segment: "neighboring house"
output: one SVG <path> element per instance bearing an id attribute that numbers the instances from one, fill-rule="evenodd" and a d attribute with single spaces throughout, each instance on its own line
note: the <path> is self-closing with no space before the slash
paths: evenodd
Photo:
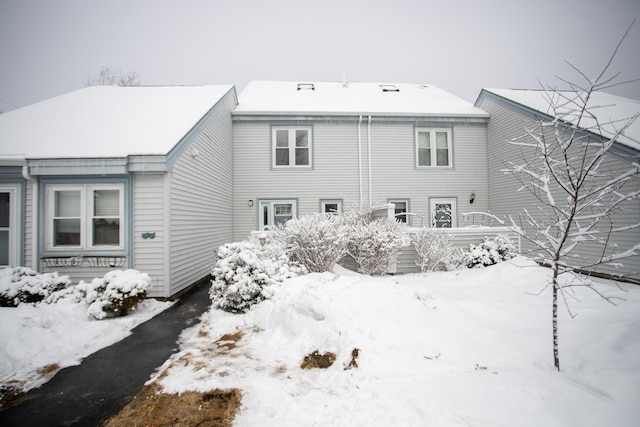
<path id="1" fill-rule="evenodd" d="M 289 82 L 252 82 L 242 92 L 233 114 L 233 188 L 234 240 L 244 240 L 250 233 L 307 213 L 343 211 L 350 207 L 394 203 L 397 218 L 414 226 L 457 227 L 464 225 L 463 212 L 488 210 L 487 125 L 490 115 L 471 104 L 432 85 L 322 82 L 305 83 Z"/>
<path id="2" fill-rule="evenodd" d="M 0 265 L 24 265 L 43 272 L 54 271 L 70 275 L 74 281 L 93 279 L 114 268 L 134 268 L 148 273 L 154 281 L 150 296 L 169 297 L 210 274 L 213 252 L 219 245 L 232 240 L 232 130 L 231 111 L 237 104 L 235 87 L 228 85 L 192 87 L 90 87 L 0 115 Z"/>
<path id="3" fill-rule="evenodd" d="M 549 116 L 549 103 L 543 91 L 529 90 L 483 89 L 474 105 L 492 114 L 488 127 L 489 207 L 491 213 L 505 217 L 510 215 L 516 218 L 523 208 L 533 206 L 534 198 L 526 191 L 518 191 L 520 184 L 511 176 L 501 172 L 506 161 L 518 163 L 523 161 L 523 147 L 509 144 L 510 141 L 525 134 L 525 127 L 532 129 L 539 120 L 550 121 L 554 118 Z M 600 123 L 614 123 L 619 126 L 635 115 L 640 114 L 640 102 L 626 98 L 595 91 L 588 106 Z M 605 163 L 601 166 L 602 170 L 626 171 L 632 168 L 632 163 L 640 164 L 640 120 L 636 120 L 615 142 Z M 624 204 L 624 210 L 612 216 L 610 221 L 617 227 L 631 226 L 640 222 L 640 200 L 637 198 Z M 604 274 L 627 275 L 632 279 L 640 280 L 640 254 L 622 261 L 624 268 L 601 266 L 593 270 Z M 610 250 L 623 251 L 640 242 L 640 228 L 635 228 L 616 235 L 614 240 L 610 242 Z M 585 255 L 598 255 L 602 247 L 586 246 L 576 248 L 576 252 Z M 640 190 L 640 177 L 636 178 L 624 187 L 633 190 Z M 532 244 L 522 238 L 522 251 L 526 253 L 534 249 Z M 608 138 L 610 134 L 593 136 Z M 602 133 L 609 133 L 606 125 Z"/>

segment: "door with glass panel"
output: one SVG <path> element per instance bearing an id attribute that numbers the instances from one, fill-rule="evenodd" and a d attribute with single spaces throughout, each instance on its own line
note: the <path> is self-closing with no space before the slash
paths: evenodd
<path id="1" fill-rule="evenodd" d="M 18 219 L 18 189 L 10 187 L 0 187 L 0 267 L 15 266 L 18 261 L 18 234 L 17 230 L 18 224 L 17 217 Z"/>
<path id="2" fill-rule="evenodd" d="M 275 200 L 271 201 L 259 201 L 259 229 L 262 230 L 277 225 L 281 225 L 294 218 L 296 218 L 296 202 L 293 200 Z"/>

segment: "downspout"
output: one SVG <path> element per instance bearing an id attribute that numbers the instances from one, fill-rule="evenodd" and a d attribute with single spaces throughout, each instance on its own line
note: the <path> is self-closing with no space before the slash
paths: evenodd
<path id="1" fill-rule="evenodd" d="M 371 115 L 369 115 L 368 118 L 367 140 L 368 146 L 368 175 L 369 197 L 369 202 L 370 208 L 373 204 L 372 195 L 372 183 L 371 148 Z"/>
<path id="2" fill-rule="evenodd" d="M 39 185 L 38 180 L 33 178 L 30 174 L 28 165 L 23 165 L 22 170 L 22 176 L 27 182 L 31 182 L 33 186 L 32 195 L 32 266 L 31 268 L 36 271 L 39 271 L 38 242 L 39 233 L 38 230 L 39 204 Z"/>
<path id="3" fill-rule="evenodd" d="M 358 154 L 359 186 L 360 208 L 362 207 L 363 201 L 363 188 L 362 165 L 362 160 L 361 137 L 361 129 L 362 115 L 360 115 L 358 122 Z"/>

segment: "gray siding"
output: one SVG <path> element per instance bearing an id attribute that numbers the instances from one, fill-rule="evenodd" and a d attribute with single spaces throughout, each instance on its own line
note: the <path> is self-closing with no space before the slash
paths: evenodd
<path id="1" fill-rule="evenodd" d="M 257 229 L 257 202 L 261 199 L 296 199 L 298 203 L 298 216 L 319 211 L 320 199 L 343 199 L 345 209 L 360 201 L 360 182 L 358 160 L 358 117 L 351 121 L 330 121 L 302 122 L 294 124 L 313 126 L 313 147 L 314 157 L 312 170 L 270 170 L 271 126 L 281 123 L 265 121 L 244 121 L 237 119 L 234 123 L 234 240 L 246 239 L 251 231 Z M 362 167 L 362 200 L 365 205 L 385 204 L 390 199 L 402 198 L 410 199 L 410 211 L 425 218 L 429 216 L 429 197 L 457 198 L 458 225 L 463 225 L 462 213 L 488 209 L 488 184 L 486 144 L 486 124 L 448 123 L 444 125 L 453 129 L 454 168 L 437 170 L 415 169 L 414 132 L 416 126 L 427 126 L 422 122 L 386 122 L 373 120 L 371 124 L 371 201 L 369 195 L 368 123 L 366 117 L 362 120 L 360 144 Z M 477 196 L 474 206 L 469 204 L 469 196 L 474 190 Z M 254 200 L 254 205 L 249 207 L 249 200 Z"/>
<path id="2" fill-rule="evenodd" d="M 30 181 L 26 181 L 25 201 L 23 201 L 24 211 L 24 229 L 23 246 L 24 260 L 23 265 L 30 268 L 38 269 L 38 266 L 34 264 L 33 247 L 33 215 L 34 211 L 33 207 L 34 195 L 34 182 Z"/>
<path id="3" fill-rule="evenodd" d="M 490 203 L 489 207 L 491 212 L 497 215 L 506 217 L 510 215 L 516 219 L 524 207 L 532 207 L 535 201 L 532 195 L 526 191 L 517 191 L 521 185 L 512 177 L 501 172 L 506 161 L 522 162 L 525 155 L 530 157 L 526 160 L 534 163 L 537 159 L 531 158 L 532 154 L 508 143 L 512 139 L 523 135 L 525 126 L 532 127 L 536 123 L 533 117 L 526 116 L 513 108 L 507 108 L 504 104 L 484 97 L 478 106 L 491 114 L 488 130 L 489 176 L 489 187 L 491 191 Z M 636 199 L 625 204 L 623 212 L 615 214 L 611 217 L 612 224 L 616 227 L 628 226 L 638 222 L 640 215 L 640 200 Z M 622 261 L 625 268 L 621 269 L 605 266 L 596 267 L 595 271 L 611 274 L 631 274 L 636 280 L 640 280 L 640 255 Z M 616 250 L 624 250 L 640 242 L 640 228 L 622 233 L 618 233 L 615 238 Z M 630 168 L 630 164 L 610 155 L 605 163 L 601 166 L 602 170 L 626 170 Z M 584 256 L 593 257 L 597 256 L 601 250 L 601 245 L 582 245 L 577 248 L 575 252 Z M 523 253 L 527 253 L 535 250 L 535 246 L 523 238 L 522 245 Z M 640 178 L 636 178 L 632 183 L 627 184 L 626 188 L 640 188 Z M 607 229 L 610 224 L 604 224 Z"/>
<path id="4" fill-rule="evenodd" d="M 173 166 L 171 175 L 170 218 L 170 269 L 171 273 L 170 294 L 172 295 L 208 275 L 212 269 L 214 253 L 218 246 L 233 240 L 232 189 L 232 134 L 231 111 L 235 105 L 235 98 L 230 92 L 217 106 L 213 115 Z"/>
<path id="5" fill-rule="evenodd" d="M 132 189 L 133 193 L 132 198 L 133 202 L 132 213 L 133 218 L 132 229 L 133 237 L 132 242 L 133 268 L 148 274 L 152 280 L 152 287 L 149 296 L 168 297 L 167 278 L 165 278 L 165 266 L 166 258 L 164 253 L 166 234 L 166 227 L 164 211 L 165 201 L 165 179 L 169 178 L 163 173 L 139 173 L 134 175 Z M 155 232 L 155 239 L 143 239 L 142 234 Z"/>

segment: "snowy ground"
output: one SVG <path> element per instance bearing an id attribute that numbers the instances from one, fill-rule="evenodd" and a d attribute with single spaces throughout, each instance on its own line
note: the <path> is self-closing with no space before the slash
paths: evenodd
<path id="1" fill-rule="evenodd" d="M 126 337 L 134 327 L 144 322 L 170 306 L 171 302 L 160 302 L 149 298 L 138 305 L 135 310 L 125 317 L 102 320 L 91 320 L 87 313 L 87 305 L 82 303 L 73 303 L 68 300 L 62 300 L 55 304 L 43 305 L 36 307 L 25 305 L 14 308 L 0 308 L 0 386 L 11 386 L 25 391 L 40 386 L 51 378 L 61 368 L 79 364 L 83 358 Z M 56 363 L 58 368 L 47 368 Z"/>
<path id="2" fill-rule="evenodd" d="M 601 288 L 624 299 L 616 308 L 586 289 L 580 289 L 570 303 L 577 316 L 573 320 L 561 309 L 560 329 L 562 373 L 555 372 L 552 362 L 550 290 L 537 295 L 549 279 L 549 271 L 520 258 L 481 270 L 371 278 L 347 272 L 305 275 L 285 282 L 273 298 L 258 305 L 247 314 L 235 315 L 212 309 L 203 315 L 203 323 L 182 333 L 182 350 L 165 363 L 166 375 L 158 379 L 166 392 L 205 391 L 217 388 L 240 388 L 243 394 L 242 407 L 236 418 L 235 426 L 509 426 L 638 426 L 640 415 L 640 286 L 625 285 L 622 290 L 608 283 Z M 337 353 L 337 361 L 328 369 L 300 370 L 303 357 L 315 350 Z M 354 348 L 360 349 L 357 368 L 345 370 Z"/>

